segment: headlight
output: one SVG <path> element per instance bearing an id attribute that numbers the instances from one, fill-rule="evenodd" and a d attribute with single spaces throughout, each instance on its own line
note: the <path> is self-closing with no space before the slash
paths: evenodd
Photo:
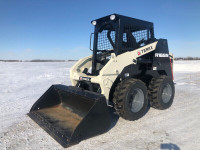
<path id="1" fill-rule="evenodd" d="M 97 22 L 96 21 L 92 21 L 92 24 L 95 26 Z"/>
<path id="2" fill-rule="evenodd" d="M 111 15 L 110 18 L 110 20 L 115 20 L 116 16 L 115 15 Z"/>

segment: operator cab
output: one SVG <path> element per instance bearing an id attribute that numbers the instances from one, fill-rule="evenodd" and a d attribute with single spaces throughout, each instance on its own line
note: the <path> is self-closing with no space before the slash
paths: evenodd
<path id="1" fill-rule="evenodd" d="M 132 18 L 116 14 L 114 14 L 95 20 L 93 20 L 92 23 L 95 27 L 94 34 L 93 53 L 92 64 L 92 71 L 91 75 L 98 75 L 100 70 L 102 69 L 109 60 L 111 55 L 111 53 L 115 53 L 116 56 L 128 51 L 132 51 L 155 41 L 154 35 L 153 24 L 153 23 Z"/>

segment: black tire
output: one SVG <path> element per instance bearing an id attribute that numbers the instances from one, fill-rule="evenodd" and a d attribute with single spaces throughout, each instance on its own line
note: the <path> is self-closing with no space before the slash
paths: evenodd
<path id="1" fill-rule="evenodd" d="M 172 105 L 174 97 L 175 91 L 175 89 L 173 81 L 170 77 L 164 75 L 157 78 L 152 78 L 152 79 L 149 85 L 148 90 L 148 96 L 150 103 L 150 105 L 154 108 L 162 110 L 165 109 L 169 108 Z"/>
<path id="2" fill-rule="evenodd" d="M 148 102 L 147 97 L 147 88 L 145 84 L 141 80 L 135 79 L 127 79 L 118 84 L 116 88 L 114 93 L 113 98 L 114 107 L 119 116 L 127 120 L 136 120 L 142 117 L 146 111 L 147 109 Z"/>

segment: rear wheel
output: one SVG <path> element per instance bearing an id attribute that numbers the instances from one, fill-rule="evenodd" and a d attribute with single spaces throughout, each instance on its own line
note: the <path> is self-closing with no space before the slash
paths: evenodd
<path id="1" fill-rule="evenodd" d="M 147 107 L 147 89 L 145 85 L 141 80 L 135 79 L 127 79 L 118 84 L 118 85 L 115 90 L 113 99 L 114 107 L 119 115 L 125 119 L 130 120 L 136 120 L 143 116 L 146 111 Z"/>
<path id="2" fill-rule="evenodd" d="M 148 92 L 148 96 L 151 106 L 157 109 L 166 109 L 170 107 L 172 105 L 174 97 L 175 89 L 173 81 L 170 77 L 166 76 L 160 76 L 160 77 L 152 79 L 149 85 Z"/>

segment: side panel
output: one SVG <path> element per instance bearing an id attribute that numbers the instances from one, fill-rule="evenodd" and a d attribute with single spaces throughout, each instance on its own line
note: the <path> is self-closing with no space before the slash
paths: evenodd
<path id="1" fill-rule="evenodd" d="M 173 78 L 172 71 L 174 69 L 170 67 L 172 67 L 171 65 L 169 53 L 167 40 L 165 39 L 159 39 L 155 52 L 155 54 L 153 60 L 153 67 L 156 67 L 156 69 L 160 75 L 164 74 L 172 78 Z"/>
<path id="2" fill-rule="evenodd" d="M 155 50 L 156 49 L 157 41 L 153 43 L 152 43 L 140 48 L 133 51 L 130 51 L 117 56 L 116 58 L 115 54 L 112 54 L 110 60 L 104 67 L 100 72 L 99 79 L 98 83 L 100 84 L 102 92 L 101 94 L 105 95 L 105 96 L 108 101 L 109 97 L 110 89 L 118 76 L 122 71 L 125 67 L 131 64 L 136 64 L 135 60 L 139 57 L 140 57 Z"/>
<path id="3" fill-rule="evenodd" d="M 73 86 L 75 86 L 77 82 L 78 80 L 79 82 L 79 77 L 88 77 L 92 83 L 96 83 L 100 85 L 101 89 L 101 94 L 102 94 L 106 97 L 107 101 L 109 98 L 109 94 L 112 86 L 118 76 L 126 66 L 133 64 L 133 65 L 137 63 L 137 58 L 141 57 L 155 50 L 156 49 L 157 41 L 156 42 L 149 44 L 145 46 L 132 51 L 129 51 L 117 56 L 113 53 L 112 52 L 111 57 L 107 64 L 102 68 L 98 76 L 93 76 L 87 75 L 84 73 L 83 72 L 84 68 L 90 68 L 92 65 L 91 56 L 84 58 L 80 60 L 71 68 L 70 73 L 70 78 Z"/>
<path id="4" fill-rule="evenodd" d="M 141 58 L 137 59 L 137 64 L 131 64 L 125 67 L 119 76 L 119 77 L 123 79 L 129 77 L 139 78 L 140 79 L 145 80 L 146 84 L 147 83 L 151 80 L 152 77 L 157 77 L 161 75 L 166 75 L 173 78 L 173 58 L 173 54 L 170 56 L 167 43 L 167 40 L 163 39 L 159 39 L 156 47 L 155 51 L 152 52 L 146 55 L 145 54 L 145 57 L 139 57 Z M 148 57 L 146 57 L 146 56 L 150 56 Z M 128 74 L 128 76 L 125 75 Z"/>

